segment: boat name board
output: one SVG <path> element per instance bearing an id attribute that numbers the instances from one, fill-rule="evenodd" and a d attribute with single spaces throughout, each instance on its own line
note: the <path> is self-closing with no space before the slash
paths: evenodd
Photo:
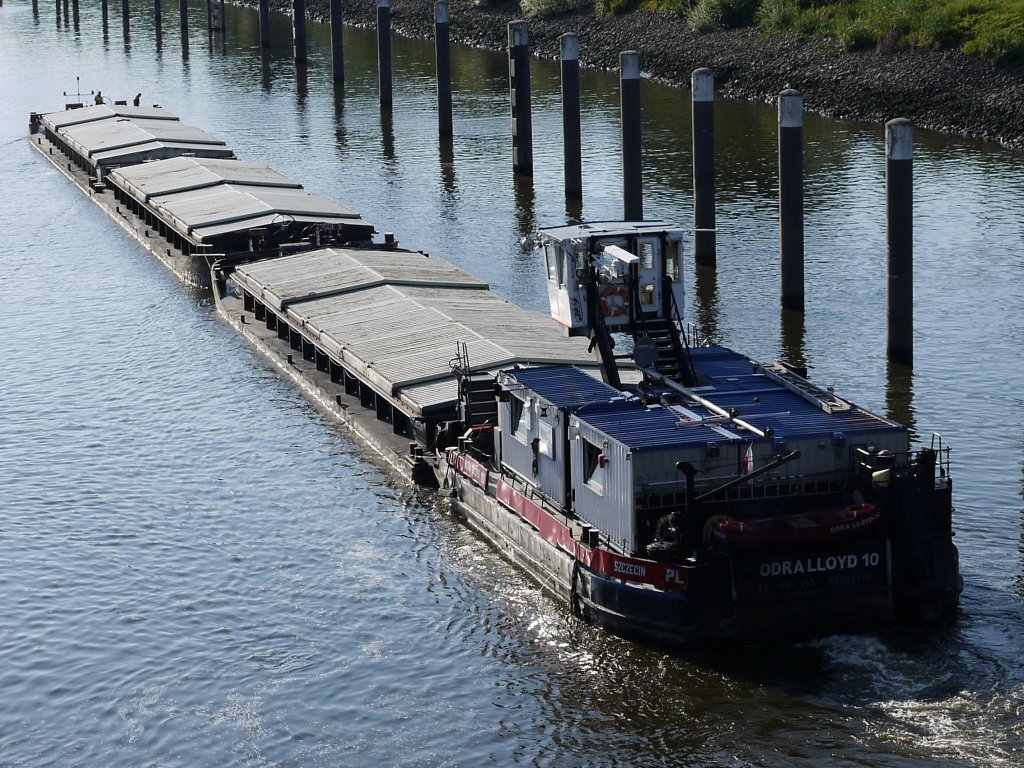
<path id="1" fill-rule="evenodd" d="M 765 559 L 756 557 L 742 558 L 743 562 L 734 562 L 735 591 L 739 600 L 746 601 L 791 597 L 812 592 L 826 592 L 838 596 L 848 592 L 871 590 L 884 593 L 891 588 L 891 557 L 887 538 L 873 541 L 855 541 L 827 547 L 814 554 L 800 556 Z"/>

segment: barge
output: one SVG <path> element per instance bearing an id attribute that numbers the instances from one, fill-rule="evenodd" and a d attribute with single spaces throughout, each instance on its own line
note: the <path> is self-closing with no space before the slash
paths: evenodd
<path id="1" fill-rule="evenodd" d="M 103 106 L 32 117 L 33 145 L 185 280 L 211 286 L 221 315 L 307 393 L 417 483 L 437 487 L 467 523 L 581 617 L 621 635 L 663 646 L 779 640 L 947 619 L 955 613 L 962 585 L 953 537 L 950 449 L 936 434 L 926 446 L 913 447 L 906 427 L 842 399 L 783 363 L 760 363 L 728 348 L 695 338 L 683 325 L 682 230 L 668 222 L 595 222 L 542 229 L 538 236 L 547 277 L 550 317 L 524 310 L 495 295 L 485 283 L 446 260 L 400 248 L 392 236 L 373 242 L 374 229 L 354 212 L 318 198 L 298 214 L 301 188 L 273 171 L 223 155 L 205 158 L 161 144 L 155 157 L 128 154 L 114 164 L 106 151 L 68 138 L 82 124 L 103 135 L 103 121 L 149 120 L 149 112 L 122 114 Z M 264 195 L 256 209 L 236 203 L 254 187 Z"/>

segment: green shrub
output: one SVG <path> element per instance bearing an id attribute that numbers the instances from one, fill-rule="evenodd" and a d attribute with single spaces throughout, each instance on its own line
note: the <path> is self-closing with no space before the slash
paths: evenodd
<path id="1" fill-rule="evenodd" d="M 845 50 L 849 51 L 869 49 L 877 44 L 877 35 L 866 22 L 856 21 L 848 25 L 837 29 L 836 35 Z"/>
<path id="2" fill-rule="evenodd" d="M 519 0 L 519 4 L 523 14 L 528 17 L 536 17 L 552 15 L 590 6 L 592 0 Z M 487 0 L 491 3 L 495 0 Z"/>
<path id="3" fill-rule="evenodd" d="M 769 32 L 779 32 L 794 29 L 800 15 L 801 9 L 795 0 L 763 0 L 758 9 L 755 18 L 757 25 Z"/>
<path id="4" fill-rule="evenodd" d="M 1004 63 L 1024 61 L 1024 5 L 1018 4 L 1013 8 L 1007 3 L 974 17 L 969 24 L 969 38 L 962 47 L 966 53 L 976 55 L 995 62 Z"/>
<path id="5" fill-rule="evenodd" d="M 710 31 L 741 27 L 751 24 L 754 19 L 761 0 L 698 0 L 688 15 L 689 25 L 696 31 Z"/>

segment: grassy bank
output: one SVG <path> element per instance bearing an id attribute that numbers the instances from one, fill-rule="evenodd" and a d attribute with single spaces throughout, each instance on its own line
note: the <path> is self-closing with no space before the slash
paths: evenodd
<path id="1" fill-rule="evenodd" d="M 791 31 L 808 36 L 827 36 L 837 38 L 847 50 L 874 48 L 886 53 L 907 47 L 931 49 L 956 49 L 992 62 L 1005 63 L 1024 61 L 1024 0 L 519 0 L 524 12 L 530 15 L 547 15 L 584 7 L 593 7 L 599 14 L 615 14 L 637 8 L 645 8 L 683 16 L 697 32 L 755 26 L 769 33 Z"/>

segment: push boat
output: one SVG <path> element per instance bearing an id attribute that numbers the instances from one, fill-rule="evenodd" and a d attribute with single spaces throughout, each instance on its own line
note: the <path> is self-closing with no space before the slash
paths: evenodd
<path id="1" fill-rule="evenodd" d="M 953 535 L 950 449 L 938 435 L 914 449 L 906 427 L 840 398 L 785 362 L 761 363 L 704 339 L 683 324 L 682 229 L 669 222 L 590 222 L 541 229 L 537 237 L 546 272 L 551 317 L 524 310 L 495 295 L 484 282 L 443 259 L 400 248 L 392 235 L 374 243 L 374 228 L 351 210 L 309 194 L 274 170 L 239 160 L 221 143 L 205 158 L 194 151 L 198 143 L 167 140 L 195 131 L 154 123 L 178 118 L 148 110 L 106 106 L 32 116 L 33 146 L 184 280 L 211 286 L 220 314 L 308 395 L 419 484 L 438 488 L 467 523 L 550 592 L 566 600 L 574 614 L 623 636 L 662 646 L 791 639 L 911 623 L 932 623 L 954 616 L 962 587 Z"/>

